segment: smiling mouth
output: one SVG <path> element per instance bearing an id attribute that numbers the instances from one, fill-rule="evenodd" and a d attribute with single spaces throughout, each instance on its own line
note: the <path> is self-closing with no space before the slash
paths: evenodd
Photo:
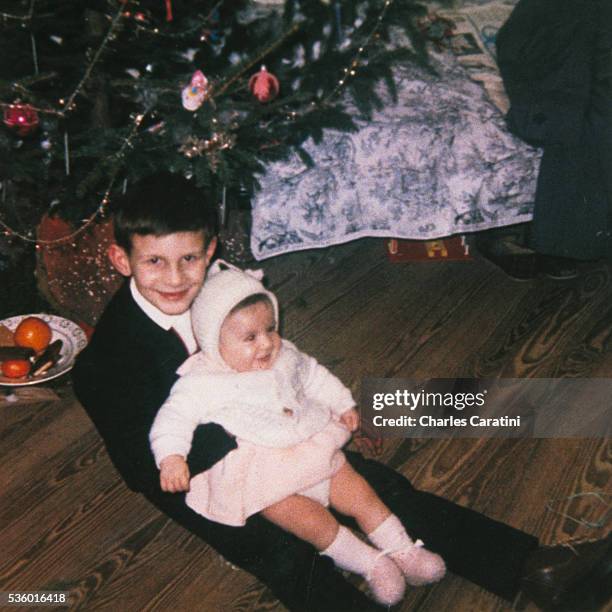
<path id="1" fill-rule="evenodd" d="M 188 293 L 188 289 L 176 292 L 158 292 L 164 299 L 171 301 L 177 301 L 183 299 Z"/>

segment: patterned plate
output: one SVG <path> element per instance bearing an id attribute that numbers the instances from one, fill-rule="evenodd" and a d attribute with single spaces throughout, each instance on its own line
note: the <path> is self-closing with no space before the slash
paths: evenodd
<path id="1" fill-rule="evenodd" d="M 87 345 L 87 339 L 85 333 L 77 324 L 67 319 L 53 315 L 37 313 L 28 315 L 21 315 L 1 320 L 0 324 L 13 331 L 23 319 L 29 316 L 35 316 L 45 321 L 50 327 L 52 331 L 52 341 L 62 340 L 62 347 L 59 361 L 51 368 L 41 375 L 23 379 L 8 378 L 0 375 L 0 386 L 9 386 L 14 387 L 37 384 L 53 379 L 65 373 L 71 369 L 77 354 Z"/>

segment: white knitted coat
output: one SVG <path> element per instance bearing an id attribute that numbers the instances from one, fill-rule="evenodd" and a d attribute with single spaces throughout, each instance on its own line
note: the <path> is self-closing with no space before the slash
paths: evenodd
<path id="1" fill-rule="evenodd" d="M 237 437 L 261 446 L 273 448 L 285 448 L 296 445 L 324 429 L 334 414 L 336 418 L 355 405 L 350 391 L 332 374 L 313 358 L 301 352 L 290 342 L 284 339 L 276 361 L 271 369 L 239 373 L 228 369 L 222 370 L 202 353 L 192 356 L 179 370 L 181 377 L 175 384 L 168 399 L 159 411 L 153 425 L 150 436 L 152 448 L 158 466 L 165 457 L 172 454 L 187 456 L 190 450 L 193 432 L 198 425 L 210 422 L 217 423 Z"/>

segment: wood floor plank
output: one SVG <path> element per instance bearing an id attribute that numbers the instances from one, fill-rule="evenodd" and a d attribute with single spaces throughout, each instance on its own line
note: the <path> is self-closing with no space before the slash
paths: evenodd
<path id="1" fill-rule="evenodd" d="M 540 279 L 531 283 L 514 283 L 489 264 L 476 258 L 468 263 L 391 264 L 385 256 L 383 240 L 367 239 L 328 249 L 291 254 L 256 264 L 266 270 L 269 286 L 278 294 L 283 314 L 283 333 L 342 377 L 357 397 L 366 376 L 407 378 L 460 377 L 612 377 L 612 280 L 607 266 L 593 266 L 577 279 L 564 283 Z M 119 479 L 96 432 L 65 382 L 57 387 L 61 400 L 3 408 L 0 435 L 3 456 L 0 462 L 0 589 L 60 589 L 71 591 L 72 610 L 167 611 L 283 611 L 282 607 L 264 586 L 241 570 L 232 570 L 211 548 L 161 515 L 141 497 L 129 491 Z M 416 439 L 387 437 L 381 460 L 409 477 L 416 486 L 441 495 L 539 536 L 544 543 L 553 544 L 576 538 L 601 537 L 610 531 L 610 522 L 598 525 L 606 509 L 594 494 L 612 495 L 612 447 L 609 439 Z M 454 575 L 435 586 L 410 589 L 399 609 L 403 612 L 507 612 L 512 605 Z"/>

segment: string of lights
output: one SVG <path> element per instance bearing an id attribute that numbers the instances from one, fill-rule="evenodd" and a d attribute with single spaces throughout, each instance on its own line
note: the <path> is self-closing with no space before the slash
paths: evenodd
<path id="1" fill-rule="evenodd" d="M 130 133 L 124 140 L 121 147 L 114 155 L 116 161 L 112 175 L 98 208 L 90 216 L 83 220 L 82 224 L 71 233 L 55 240 L 39 240 L 14 230 L 0 218 L 0 226 L 6 236 L 18 238 L 24 241 L 36 244 L 36 248 L 62 243 L 73 240 L 106 212 L 114 185 L 127 147 L 131 147 L 146 113 L 136 116 Z M 96 64 L 107 46 L 112 39 L 121 20 L 131 16 L 124 2 L 114 16 L 106 34 L 75 89 L 67 99 L 59 99 L 61 109 L 47 108 L 33 108 L 38 112 L 51 114 L 62 117 L 75 109 L 75 100 L 90 78 Z M 333 90 L 325 96 L 316 101 L 312 101 L 305 113 L 314 111 L 318 107 L 327 104 L 340 93 L 349 79 L 355 77 L 364 53 L 378 32 L 390 7 L 395 0 L 385 0 L 384 5 L 371 31 L 361 43 L 349 65 L 343 69 L 343 73 Z M 211 86 L 207 99 L 214 104 L 214 99 L 224 94 L 230 87 L 277 47 L 288 37 L 292 35 L 299 29 L 301 25 L 295 24 L 270 46 L 246 64 L 235 74 L 215 87 Z M 219 8 L 225 0 L 220 0 L 201 24 L 194 28 L 190 28 L 190 33 L 208 22 L 215 10 Z M 157 28 L 151 29 L 136 23 L 138 29 L 143 29 L 154 34 L 167 36 Z M 299 113 L 291 111 L 287 117 L 294 120 Z M 33 15 L 34 5 L 36 0 L 32 0 L 30 5 L 31 19 Z M 9 108 L 12 104 L 0 103 L 0 107 Z M 176 37 L 185 35 L 185 31 L 174 35 Z"/>
<path id="2" fill-rule="evenodd" d="M 8 20 L 15 20 L 24 22 L 31 21 L 34 15 L 34 6 L 37 0 L 31 0 L 28 12 L 27 14 L 23 15 L 14 14 L 2 12 L 0 15 L 3 19 Z"/>
<path id="3" fill-rule="evenodd" d="M 343 75 L 339 80 L 337 86 L 324 98 L 318 104 L 325 104 L 338 95 L 340 91 L 345 85 L 349 78 L 356 76 L 361 57 L 371 42 L 378 32 L 391 5 L 393 4 L 394 0 L 386 0 L 375 25 L 370 33 L 358 48 L 355 56 L 348 67 L 344 67 Z"/>
<path id="4" fill-rule="evenodd" d="M 122 10 L 118 10 L 113 18 L 110 26 L 105 36 L 89 64 L 81 80 L 75 89 L 66 101 L 60 99 L 60 104 L 64 104 L 60 114 L 63 116 L 69 111 L 74 109 L 74 101 L 81 91 L 90 77 L 95 65 L 98 61 L 109 42 L 114 38 L 115 32 L 122 17 Z"/>
<path id="5" fill-rule="evenodd" d="M 15 237 L 27 242 L 36 244 L 37 250 L 42 246 L 48 246 L 66 242 L 72 240 L 87 229 L 90 225 L 96 221 L 98 217 L 104 215 L 110 202 L 110 194 L 114 185 L 124 158 L 126 149 L 133 147 L 133 141 L 137 135 L 140 126 L 145 116 L 145 112 L 136 115 L 130 132 L 123 142 L 119 150 L 113 155 L 115 162 L 109 183 L 99 206 L 95 212 L 85 219 L 79 227 L 72 232 L 58 239 L 48 240 L 33 238 L 16 231 L 9 226 L 0 218 L 0 225 L 7 237 Z"/>
<path id="6" fill-rule="evenodd" d="M 230 86 L 263 60 L 267 56 L 280 45 L 289 37 L 299 30 L 301 26 L 299 24 L 295 24 L 290 28 L 269 47 L 263 51 L 255 58 L 246 64 L 234 75 L 224 83 L 219 86 L 211 88 L 213 95 L 209 95 L 209 99 L 214 99 L 214 97 L 218 97 L 225 93 Z"/>
<path id="7" fill-rule="evenodd" d="M 116 12 L 104 38 L 88 65 L 82 78 L 67 99 L 59 99 L 62 109 L 30 107 L 33 111 L 64 117 L 76 108 L 75 101 L 76 97 L 81 93 L 102 53 L 112 39 L 122 17 L 123 9 Z M 73 239 L 88 228 L 103 211 L 116 177 L 117 171 L 115 171 L 112 177 L 100 207 L 91 215 L 72 233 L 56 240 L 39 240 L 30 237 L 13 229 L 0 217 L 0 223 L 5 235 L 9 237 L 15 237 L 30 243 L 36 243 L 37 248 L 41 245 L 55 244 Z M 138 115 L 132 131 L 121 147 L 116 155 L 120 157 L 128 146 L 130 146 L 144 115 Z M 14 103 L 0 103 L 0 109 L 14 108 Z M 30 6 L 29 19 L 33 19 L 35 0 L 32 0 Z"/>
<path id="8" fill-rule="evenodd" d="M 114 16 L 110 26 L 103 40 L 88 65 L 80 81 L 70 95 L 66 98 L 59 98 L 60 109 L 49 107 L 37 107 L 31 106 L 32 109 L 41 114 L 47 114 L 64 117 L 71 111 L 75 109 L 75 99 L 80 94 L 91 75 L 96 64 L 99 60 L 103 52 L 114 36 L 123 13 L 122 8 Z M 11 108 L 15 103 L 10 103 L 0 102 L 0 108 Z M 19 83 L 13 83 L 13 89 L 22 89 Z M 35 5 L 33 0 L 32 7 Z"/>
<path id="9" fill-rule="evenodd" d="M 179 39 L 187 37 L 200 30 L 205 26 L 210 23 L 213 17 L 224 3 L 226 0 L 219 0 L 212 8 L 205 17 L 204 17 L 196 24 L 179 32 L 167 32 L 157 27 L 149 27 L 143 23 L 146 18 L 144 14 L 140 12 L 123 11 L 124 17 L 133 17 L 136 30 L 168 39 Z M 200 38 L 201 42 L 204 42 L 206 38 L 203 34 Z"/>
<path id="10" fill-rule="evenodd" d="M 357 75 L 357 68 L 359 67 L 361 58 L 369 46 L 372 41 L 377 35 L 387 13 L 394 0 L 385 0 L 384 5 L 377 19 L 376 23 L 370 32 L 361 43 L 357 49 L 356 54 L 348 66 L 343 69 L 343 72 L 337 84 L 331 92 L 318 100 L 314 100 L 310 103 L 310 107 L 305 110 L 305 114 L 313 111 L 328 103 L 338 95 L 344 87 L 349 79 Z M 298 116 L 298 111 L 289 111 L 287 119 L 296 119 Z"/>

